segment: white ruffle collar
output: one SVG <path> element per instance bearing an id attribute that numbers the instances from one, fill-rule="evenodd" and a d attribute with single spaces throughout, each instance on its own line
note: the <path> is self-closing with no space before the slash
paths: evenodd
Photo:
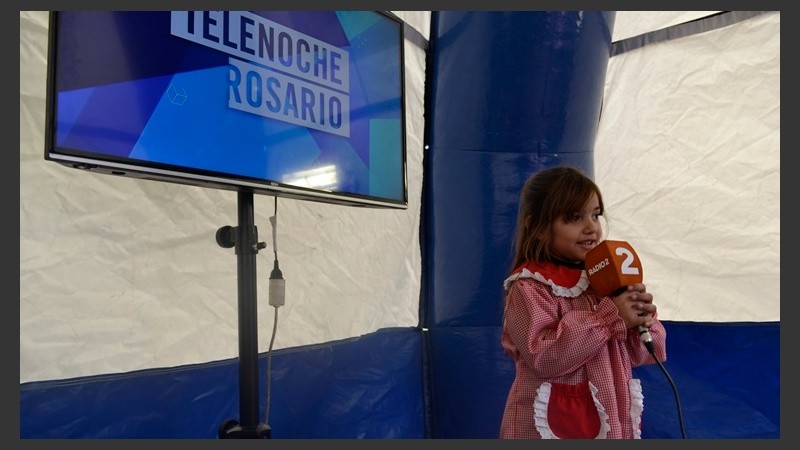
<path id="1" fill-rule="evenodd" d="M 511 284 L 515 281 L 522 278 L 532 278 L 540 282 L 551 286 L 552 291 L 555 295 L 572 298 L 577 297 L 587 289 L 589 285 L 589 281 L 585 270 L 552 263 L 529 261 L 517 268 L 509 277 L 505 279 L 503 284 L 504 290 L 508 290 Z"/>

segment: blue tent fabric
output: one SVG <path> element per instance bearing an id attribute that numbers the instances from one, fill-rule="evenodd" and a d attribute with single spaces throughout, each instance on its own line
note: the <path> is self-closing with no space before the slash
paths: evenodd
<path id="1" fill-rule="evenodd" d="M 420 438 L 424 435 L 420 332 L 413 328 L 387 328 L 366 336 L 322 344 L 274 351 L 271 363 L 271 395 L 269 424 L 272 438 L 314 439 L 321 438 Z M 217 438 L 221 424 L 239 418 L 238 359 L 172 368 L 152 369 L 122 374 L 92 376 L 66 380 L 25 383 L 20 385 L 20 438 L 48 439 L 53 438 Z M 259 373 L 266 374 L 267 353 L 259 356 Z M 262 397 L 258 400 L 262 421 L 267 403 Z M 266 380 L 261 377 L 259 391 L 265 396 Z"/>
<path id="2" fill-rule="evenodd" d="M 272 399 L 269 422 L 273 439 L 360 438 L 387 438 L 424 439 L 425 414 L 431 414 L 439 434 L 477 439 L 495 439 L 507 391 L 513 378 L 513 364 L 499 347 L 500 327 L 453 327 L 431 330 L 433 359 L 447 362 L 436 365 L 431 398 L 423 398 L 420 331 L 415 329 L 388 329 L 356 339 L 276 351 L 272 360 Z M 46 439 L 63 438 L 216 438 L 221 423 L 238 416 L 238 368 L 235 359 L 204 364 L 56 381 L 20 384 L 20 438 Z M 780 323 L 741 323 L 719 324 L 664 321 L 668 334 L 668 360 L 662 363 L 676 386 L 687 439 L 780 439 Z M 634 369 L 634 374 L 642 380 L 645 401 L 641 436 L 646 439 L 681 439 L 677 400 L 664 374 L 655 364 Z M 259 358 L 260 373 L 266 373 L 266 354 Z M 431 401 L 429 413 L 424 404 Z M 261 415 L 266 404 L 261 400 Z"/>
<path id="3" fill-rule="evenodd" d="M 678 438 L 682 437 L 678 412 L 678 401 L 682 412 L 685 437 L 691 439 L 723 438 L 728 439 L 780 438 L 780 323 L 737 322 L 729 323 L 664 322 L 668 333 L 667 360 L 662 364 L 674 382 L 678 397 L 676 398 L 663 371 L 656 364 L 635 368 L 633 373 L 641 379 L 645 396 L 645 413 L 643 417 L 643 438 Z"/>

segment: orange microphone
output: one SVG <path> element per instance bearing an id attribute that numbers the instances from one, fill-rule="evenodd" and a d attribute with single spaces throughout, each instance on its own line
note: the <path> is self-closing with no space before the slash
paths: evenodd
<path id="1" fill-rule="evenodd" d="M 612 240 L 605 240 L 588 252 L 585 258 L 585 268 L 590 284 L 600 296 L 617 296 L 626 290 L 628 285 L 641 283 L 643 279 L 643 272 L 640 259 L 630 244 L 624 241 Z M 650 349 L 652 345 L 652 338 L 646 326 L 639 325 L 637 330 L 644 345 Z"/>
<path id="2" fill-rule="evenodd" d="M 636 253 L 626 241 L 604 240 L 588 252 L 585 259 L 585 267 L 589 280 L 595 291 L 602 296 L 617 296 L 629 285 L 643 282 L 643 273 L 641 263 Z"/>

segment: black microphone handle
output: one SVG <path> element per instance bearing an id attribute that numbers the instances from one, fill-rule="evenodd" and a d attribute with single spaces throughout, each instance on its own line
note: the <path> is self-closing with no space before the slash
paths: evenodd
<path id="1" fill-rule="evenodd" d="M 647 349 L 650 354 L 655 358 L 655 350 L 651 335 L 648 328 L 640 324 L 637 328 L 642 342 Z"/>

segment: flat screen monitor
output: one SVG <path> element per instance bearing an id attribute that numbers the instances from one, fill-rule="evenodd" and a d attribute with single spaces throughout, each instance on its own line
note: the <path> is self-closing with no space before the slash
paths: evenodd
<path id="1" fill-rule="evenodd" d="M 390 12 L 372 11 L 54 11 L 50 13 L 45 159 L 84 171 L 353 206 L 407 209 L 403 22 Z"/>

